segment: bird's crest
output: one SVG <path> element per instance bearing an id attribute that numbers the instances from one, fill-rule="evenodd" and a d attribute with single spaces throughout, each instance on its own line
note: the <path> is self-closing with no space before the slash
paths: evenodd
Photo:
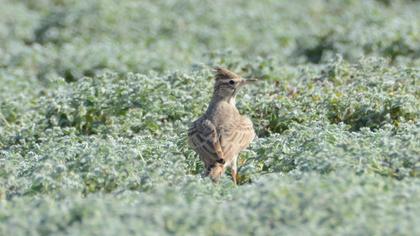
<path id="1" fill-rule="evenodd" d="M 215 67 L 214 70 L 215 74 L 215 78 L 216 80 L 223 79 L 228 79 L 236 78 L 240 77 L 236 74 L 224 68 L 220 67 Z"/>

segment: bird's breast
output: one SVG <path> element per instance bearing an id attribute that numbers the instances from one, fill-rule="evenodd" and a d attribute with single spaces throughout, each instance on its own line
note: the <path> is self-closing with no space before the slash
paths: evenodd
<path id="1" fill-rule="evenodd" d="M 235 122 L 235 120 L 237 120 L 240 115 L 236 107 L 228 103 L 222 103 L 215 107 L 211 114 L 210 113 L 210 118 L 214 125 L 218 128 L 222 127 L 223 126 L 228 125 Z"/>

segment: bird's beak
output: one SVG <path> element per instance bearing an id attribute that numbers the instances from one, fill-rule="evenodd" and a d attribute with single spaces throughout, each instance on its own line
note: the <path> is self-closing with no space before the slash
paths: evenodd
<path id="1" fill-rule="evenodd" d="M 241 83 L 240 85 L 242 86 L 256 83 L 257 82 L 259 81 L 255 79 L 243 79 L 242 78 Z"/>
<path id="2" fill-rule="evenodd" d="M 242 77 L 234 91 L 234 95 L 236 95 L 240 88 L 246 85 L 251 84 L 252 84 L 258 81 L 259 80 L 251 79 L 242 79 Z"/>

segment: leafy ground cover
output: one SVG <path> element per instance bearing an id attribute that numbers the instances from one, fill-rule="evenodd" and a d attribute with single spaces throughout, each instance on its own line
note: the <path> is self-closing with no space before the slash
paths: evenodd
<path id="1" fill-rule="evenodd" d="M 416 1 L 238 1 L 117 1 L 3 0 L 0 14 L 0 235 L 97 235 L 236 235 L 240 234 L 281 235 L 418 235 L 420 214 L 420 59 L 420 4 Z M 247 77 L 259 77 L 259 84 L 240 92 L 237 107 L 252 119 L 258 136 L 249 149 L 240 155 L 239 186 L 234 186 L 226 175 L 218 186 L 201 177 L 202 166 L 196 155 L 186 144 L 186 131 L 190 122 L 204 111 L 212 91 L 211 68 L 215 65 L 225 66 Z"/>

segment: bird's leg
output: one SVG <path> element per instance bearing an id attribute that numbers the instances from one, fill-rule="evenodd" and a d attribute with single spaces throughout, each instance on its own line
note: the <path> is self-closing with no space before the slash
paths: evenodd
<path id="1" fill-rule="evenodd" d="M 234 158 L 233 159 L 231 169 L 231 171 L 232 179 L 235 185 L 237 185 L 237 156 Z"/>
<path id="2" fill-rule="evenodd" d="M 237 171 L 232 168 L 232 169 L 231 173 L 234 184 L 237 185 Z"/>
<path id="3" fill-rule="evenodd" d="M 202 177 L 207 177 L 209 175 L 211 168 L 211 166 L 206 164 L 205 166 L 205 170 L 203 172 Z"/>

